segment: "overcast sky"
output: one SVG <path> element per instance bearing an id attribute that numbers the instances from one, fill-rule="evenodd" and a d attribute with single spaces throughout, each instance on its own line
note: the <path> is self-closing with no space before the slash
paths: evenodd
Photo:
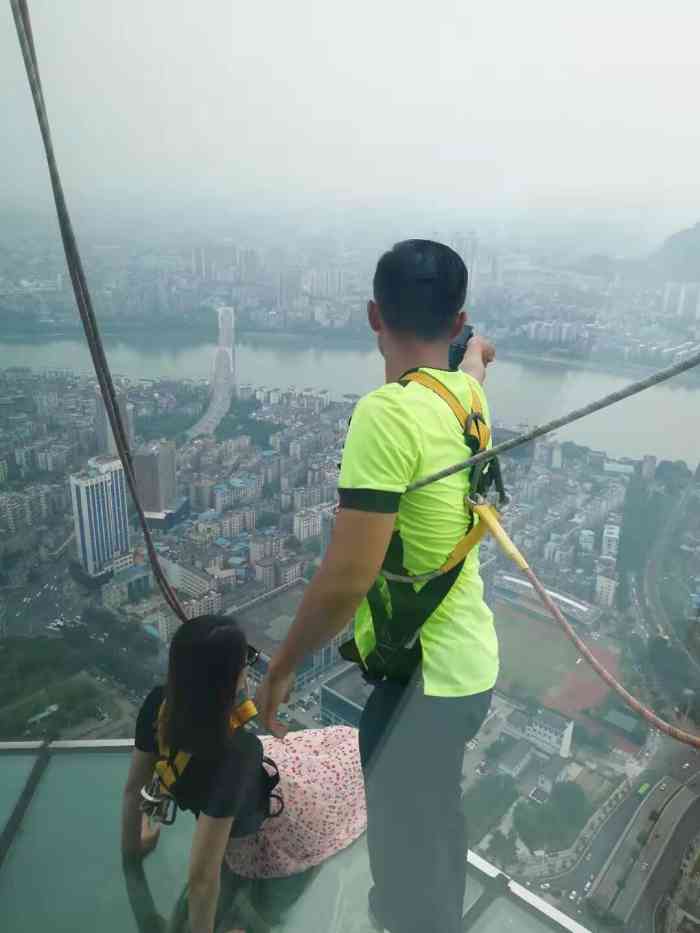
<path id="1" fill-rule="evenodd" d="M 267 3 L 236 0 L 29 0 L 47 104 L 68 193 L 94 200 L 124 196 L 176 200 L 216 195 L 227 201 L 261 192 L 298 203 L 305 198 L 374 200 L 385 197 L 503 215 L 526 208 L 621 212 L 671 229 L 700 220 L 700 134 L 696 100 L 700 85 L 699 0 L 453 0 L 273 0 Z M 48 191 L 38 134 L 7 0 L 0 3 L 0 76 L 3 140 L 0 150 L 0 194 L 46 200 Z"/>

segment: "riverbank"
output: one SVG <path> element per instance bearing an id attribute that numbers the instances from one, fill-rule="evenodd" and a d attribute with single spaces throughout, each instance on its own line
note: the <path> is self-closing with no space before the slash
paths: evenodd
<path id="1" fill-rule="evenodd" d="M 587 361 L 572 361 L 501 352 L 487 382 L 491 412 L 500 425 L 544 422 L 622 388 L 646 370 L 601 365 Z M 236 369 L 239 383 L 270 386 L 313 385 L 336 396 L 346 393 L 362 395 L 384 383 L 383 359 L 368 340 L 351 346 L 347 341 L 321 342 L 293 334 L 282 335 L 245 333 L 237 339 Z M 693 469 L 698 457 L 696 431 L 700 383 L 686 378 L 686 382 L 672 381 L 562 430 L 558 436 L 616 456 L 641 457 L 649 453 L 672 460 L 685 460 Z M 112 371 L 131 380 L 210 380 L 217 342 L 199 333 L 172 334 L 166 329 L 154 334 L 136 333 L 104 336 L 105 349 Z M 65 370 L 90 374 L 93 365 L 84 338 L 78 334 L 70 337 L 0 340 L 0 369 L 21 366 L 38 372 Z M 672 431 L 655 431 L 649 426 L 662 424 L 679 428 Z"/>
<path id="2" fill-rule="evenodd" d="M 240 328 L 236 330 L 237 345 L 256 347 L 269 347 L 282 346 L 307 349 L 332 348 L 371 352 L 377 347 L 373 335 L 356 332 L 319 331 L 311 332 L 277 332 Z M 532 353 L 497 347 L 496 363 L 500 360 L 553 370 L 593 372 L 632 379 L 641 379 L 662 367 L 609 359 L 601 360 L 576 358 L 550 354 Z M 21 344 L 30 341 L 46 344 L 54 341 L 83 339 L 82 329 L 76 327 L 39 333 L 34 331 L 1 334 L 0 343 Z M 215 327 L 174 327 L 167 325 L 167 339 L 170 344 L 192 347 L 216 342 L 217 332 Z M 162 327 L 145 326 L 113 327 L 108 325 L 101 328 L 102 337 L 108 342 L 119 341 L 140 346 L 144 336 L 158 337 L 161 342 L 164 334 Z M 674 383 L 696 386 L 700 378 L 700 367 L 674 378 Z"/>
<path id="3" fill-rule="evenodd" d="M 665 367 L 633 363 L 621 360 L 589 360 L 526 353 L 508 350 L 497 351 L 497 359 L 523 363 L 529 366 L 541 365 L 545 367 L 579 371 L 597 372 L 608 375 L 621 376 L 627 376 L 631 379 L 641 379 L 654 373 Z M 674 378 L 673 383 L 691 383 L 696 384 L 700 378 L 700 366 Z"/>

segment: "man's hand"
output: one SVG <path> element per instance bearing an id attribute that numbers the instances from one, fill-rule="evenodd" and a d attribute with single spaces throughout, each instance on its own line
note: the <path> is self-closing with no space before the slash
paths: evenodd
<path id="1" fill-rule="evenodd" d="M 267 674 L 255 697 L 261 723 L 274 735 L 282 739 L 288 729 L 276 719 L 278 708 L 288 698 L 292 685 L 294 672 L 304 660 L 343 631 L 347 627 L 378 574 L 390 542 L 396 519 L 395 513 L 369 512 L 347 508 L 339 508 L 332 537 L 320 568 L 306 588 L 294 622 L 285 640 L 269 663 Z"/>
<path id="2" fill-rule="evenodd" d="M 496 353 L 495 347 L 492 342 L 481 336 L 475 335 L 469 340 L 461 368 L 480 382 L 483 383 L 486 375 L 486 367 L 495 359 Z"/>
<path id="3" fill-rule="evenodd" d="M 256 693 L 255 702 L 262 725 L 273 735 L 278 738 L 283 739 L 288 731 L 288 727 L 277 719 L 278 710 L 280 705 L 288 701 L 294 680 L 294 673 L 279 676 L 271 666 Z"/>

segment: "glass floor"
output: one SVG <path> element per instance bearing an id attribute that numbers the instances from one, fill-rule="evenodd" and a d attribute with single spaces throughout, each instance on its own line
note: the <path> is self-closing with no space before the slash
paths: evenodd
<path id="1" fill-rule="evenodd" d="M 30 746 L 0 747 L 0 897 L 3 933 L 92 933 L 98 923 L 101 933 L 131 933 L 137 929 L 126 896 L 119 855 L 119 811 L 130 750 L 127 743 L 56 743 L 47 753 Z M 370 883 L 364 838 L 324 864 L 285 915 L 283 923 L 270 926 L 259 921 L 246 924 L 246 933 L 281 930 L 291 933 L 372 933 L 367 914 L 367 893 Z M 544 933 L 553 929 L 587 933 L 586 928 L 562 914 L 528 890 L 510 881 L 492 866 L 470 853 L 469 881 L 465 895 L 465 929 L 477 933 Z M 169 917 L 185 881 L 193 820 L 182 812 L 173 827 L 163 827 L 158 850 L 144 863 L 159 914 Z"/>

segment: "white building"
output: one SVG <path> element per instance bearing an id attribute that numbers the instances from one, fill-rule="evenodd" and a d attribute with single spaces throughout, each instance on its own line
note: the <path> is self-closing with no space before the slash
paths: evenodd
<path id="1" fill-rule="evenodd" d="M 298 540 L 302 542 L 310 538 L 320 536 L 322 519 L 320 510 L 305 509 L 295 513 L 294 518 L 293 533 Z"/>
<path id="2" fill-rule="evenodd" d="M 609 609 L 614 606 L 617 586 L 616 580 L 612 578 L 599 573 L 596 577 L 596 603 L 603 608 Z"/>
<path id="3" fill-rule="evenodd" d="M 198 598 L 194 598 L 183 602 L 182 607 L 187 618 L 191 619 L 201 615 L 218 613 L 222 610 L 223 601 L 222 594 L 215 590 L 211 590 Z"/>
<path id="4" fill-rule="evenodd" d="M 208 575 L 194 568 L 170 560 L 160 555 L 159 560 L 167 580 L 171 586 L 196 599 L 202 597 L 212 589 L 212 581 Z"/>
<path id="5" fill-rule="evenodd" d="M 568 759 L 571 755 L 571 746 L 574 726 L 574 722 L 550 710 L 543 709 L 530 719 L 525 729 L 525 738 L 537 747 L 549 754 L 555 754 Z"/>
<path id="6" fill-rule="evenodd" d="M 579 546 L 582 553 L 591 554 L 594 552 L 595 540 L 595 532 L 590 529 L 583 529 L 579 535 Z"/>
<path id="7" fill-rule="evenodd" d="M 620 533 L 620 526 L 612 524 L 606 524 L 603 531 L 602 548 L 602 557 L 608 557 L 617 558 L 619 549 Z"/>
<path id="8" fill-rule="evenodd" d="M 81 473 L 70 476 L 70 483 L 76 543 L 79 557 L 83 567 L 89 575 L 96 576 L 115 567 L 115 561 L 121 570 L 131 562 L 123 560 L 130 554 L 129 529 L 125 474 L 121 463 L 118 459 L 98 457 L 89 461 L 88 468 Z"/>

